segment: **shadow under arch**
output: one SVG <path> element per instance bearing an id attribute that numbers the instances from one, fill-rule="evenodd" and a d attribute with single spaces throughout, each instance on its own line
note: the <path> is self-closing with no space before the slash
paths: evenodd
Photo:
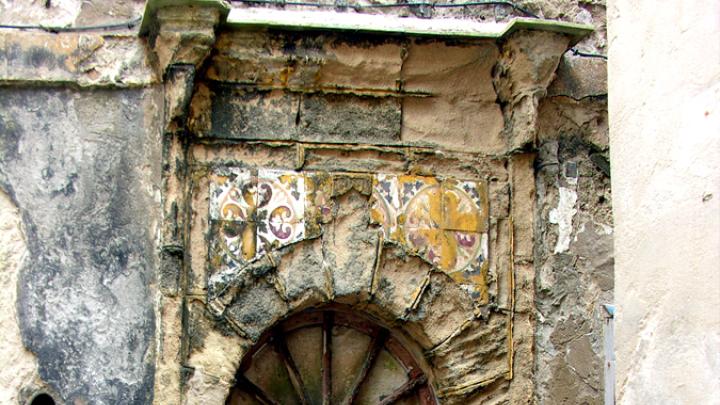
<path id="1" fill-rule="evenodd" d="M 225 404 L 381 404 L 400 403 L 429 405 L 438 403 L 432 385 L 433 379 L 432 370 L 423 357 L 421 348 L 404 331 L 393 327 L 376 316 L 348 305 L 332 303 L 322 306 L 296 311 L 266 330 L 251 349 L 244 355 L 236 374 L 235 384 L 231 389 Z"/>

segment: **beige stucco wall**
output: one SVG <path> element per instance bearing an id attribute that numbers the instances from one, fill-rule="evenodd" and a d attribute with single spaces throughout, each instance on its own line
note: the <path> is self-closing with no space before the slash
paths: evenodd
<path id="1" fill-rule="evenodd" d="M 612 0 L 608 6 L 609 44 L 609 80 L 613 205 L 615 213 L 616 299 L 618 310 L 616 325 L 617 399 L 620 404 L 720 404 L 720 107 L 720 3 L 714 0 L 662 3 L 652 0 Z"/>

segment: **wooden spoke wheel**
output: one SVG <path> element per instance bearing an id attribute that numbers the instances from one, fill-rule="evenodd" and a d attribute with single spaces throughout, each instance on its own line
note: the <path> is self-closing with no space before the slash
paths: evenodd
<path id="1" fill-rule="evenodd" d="M 237 373 L 236 383 L 225 404 L 232 405 L 246 404 L 319 405 L 342 404 L 415 404 L 428 405 L 437 403 L 426 376 L 410 352 L 392 332 L 368 319 L 340 309 L 328 309 L 307 311 L 287 319 L 266 334 L 245 357 Z"/>

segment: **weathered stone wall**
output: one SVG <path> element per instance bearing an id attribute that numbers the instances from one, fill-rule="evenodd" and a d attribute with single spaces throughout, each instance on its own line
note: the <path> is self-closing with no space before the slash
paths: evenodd
<path id="1" fill-rule="evenodd" d="M 76 0 L 11 1 L 4 0 L 0 2 L 0 24 L 13 25 L 40 25 L 61 27 L 66 26 L 77 26 L 111 24 L 132 20 L 142 15 L 145 0 L 119 0 L 115 1 L 97 0 L 86 1 Z"/>
<path id="2" fill-rule="evenodd" d="M 18 326 L 9 318 L 1 321 L 18 330 L 24 344 L 10 338 L 7 351 L 23 365 L 6 397 L 24 400 L 42 389 L 67 402 L 120 403 L 224 403 L 241 359 L 258 336 L 278 319 L 308 306 L 333 301 L 346 303 L 407 334 L 428 355 L 426 365 L 442 401 L 484 403 L 597 403 L 602 395 L 601 303 L 612 301 L 612 256 L 604 60 L 564 54 L 569 39 L 548 32 L 521 32 L 502 41 L 456 41 L 292 33 L 223 32 L 214 37 L 212 11 L 197 19 L 190 35 L 169 31 L 152 42 L 124 33 L 45 33 L 0 30 L 0 134 L 3 138 L 0 173 L 10 204 L 2 222 L 12 229 L 24 229 L 24 243 L 8 232 L 18 252 L 28 251 L 21 265 L 18 253 L 4 265 L 11 285 L 19 277 Z M 280 249 L 270 262 L 258 261 L 232 294 L 225 319 L 214 314 L 208 284 L 213 233 L 208 221 L 211 174 L 228 167 L 247 169 L 269 168 L 327 175 L 336 184 L 330 218 L 303 241 Z M 372 179 L 377 173 L 473 180 L 487 185 L 489 201 L 488 254 L 480 305 L 421 255 L 378 238 L 378 227 L 370 223 Z M 16 24 L 95 24 L 128 19 L 141 13 L 142 2 L 89 2 L 53 1 L 11 6 L 0 1 L 0 22 Z M 540 16 L 594 24 L 599 30 L 577 47 L 587 51 L 605 52 L 603 1 L 530 1 L 518 4 Z M 505 21 L 514 15 L 506 6 L 449 9 L 380 9 L 366 12 Z M 181 13 L 164 12 L 159 18 L 176 23 Z"/>

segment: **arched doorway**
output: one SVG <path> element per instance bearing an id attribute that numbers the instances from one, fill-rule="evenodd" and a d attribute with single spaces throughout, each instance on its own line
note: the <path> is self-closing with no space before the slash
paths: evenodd
<path id="1" fill-rule="evenodd" d="M 412 353 L 412 349 L 403 344 L 403 338 L 368 317 L 360 315 L 343 307 L 332 306 L 319 309 L 306 310 L 281 322 L 265 334 L 244 358 L 236 376 L 236 384 L 232 389 L 226 403 L 230 405 L 249 404 L 292 404 L 313 405 L 342 404 L 417 404 L 428 405 L 437 403 L 426 374 Z"/>

